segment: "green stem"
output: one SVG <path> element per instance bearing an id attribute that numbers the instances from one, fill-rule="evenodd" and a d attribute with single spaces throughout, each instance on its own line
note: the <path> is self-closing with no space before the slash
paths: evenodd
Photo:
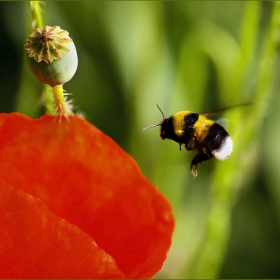
<path id="1" fill-rule="evenodd" d="M 60 85 L 60 86 L 53 87 L 53 95 L 55 103 L 55 104 L 57 111 L 58 114 L 64 116 L 70 115 L 72 114 L 71 107 L 68 102 L 64 99 L 63 86 L 64 85 Z"/>
<path id="2" fill-rule="evenodd" d="M 29 2 L 30 6 L 30 9 L 32 13 L 33 19 L 32 27 L 35 29 L 36 28 L 43 28 L 44 24 L 42 14 L 42 4 L 44 4 L 44 2 L 40 1 L 31 1 Z M 45 112 L 48 114 L 55 114 L 54 103 L 54 96 L 53 98 L 51 87 L 45 84 L 43 86 L 43 100 L 45 107 Z"/>
<path id="3" fill-rule="evenodd" d="M 33 18 L 33 22 L 32 25 L 33 29 L 38 28 L 43 28 L 44 26 L 42 15 L 41 10 L 42 12 L 41 6 L 43 2 L 39 1 L 30 1 L 29 3 Z"/>
<path id="4" fill-rule="evenodd" d="M 250 152 L 250 147 L 255 143 L 264 117 L 266 107 L 270 94 L 270 90 L 273 78 L 274 64 L 276 57 L 278 44 L 279 44 L 277 35 L 280 28 L 280 2 L 274 1 L 271 19 L 266 35 L 257 72 L 258 82 L 254 91 L 253 104 L 250 109 L 246 109 L 246 124 L 244 124 L 244 116 L 240 117 L 240 113 L 234 112 L 230 115 L 235 117 L 235 121 L 239 123 L 233 139 L 234 143 L 234 152 L 227 163 L 217 164 L 213 176 L 211 187 L 212 192 L 211 203 L 206 223 L 206 230 L 204 239 L 199 248 L 190 272 L 188 277 L 193 278 L 217 278 L 222 264 L 227 244 L 229 240 L 231 225 L 231 216 L 233 204 L 241 184 L 249 176 L 248 168 L 248 162 L 242 160 L 244 151 Z M 243 26 L 243 33 L 241 45 L 241 50 L 244 56 L 244 61 L 240 60 L 237 64 L 238 69 L 233 72 L 238 74 L 235 78 L 235 90 L 228 93 L 231 95 L 237 90 L 246 91 L 243 84 L 246 73 L 247 63 L 249 63 L 248 57 L 255 51 L 253 41 L 256 45 L 257 31 L 257 27 L 259 18 L 260 2 L 247 2 L 247 7 L 245 15 L 245 22 L 252 22 L 247 20 L 249 18 L 253 19 L 254 26 L 251 26 L 255 33 L 249 36 L 246 30 L 247 26 Z M 240 75 L 238 70 L 242 70 L 242 75 Z M 251 51 L 247 48 L 251 45 Z M 249 164 L 253 164 L 253 160 Z"/>
<path id="5" fill-rule="evenodd" d="M 32 26 L 33 29 L 39 28 L 43 28 L 45 26 L 42 14 L 42 5 L 46 3 L 39 1 L 29 1 L 29 6 L 33 17 Z M 49 85 L 43 84 L 42 95 L 42 100 L 45 107 L 45 113 L 54 115 L 56 112 L 55 107 L 55 103 L 54 99 L 53 90 Z M 19 95 L 18 100 L 18 104 L 17 109 L 20 111 L 27 111 L 20 108 L 22 107 L 21 105 L 26 98 L 26 91 L 28 90 L 24 90 L 24 86 L 22 86 L 22 90 Z M 57 108 L 57 111 L 60 111 L 62 109 Z M 27 75 L 30 75 L 29 71 Z M 63 107 L 67 107 L 66 105 Z"/>
<path id="6" fill-rule="evenodd" d="M 25 67 L 22 67 L 20 85 L 15 107 L 15 110 L 33 117 L 38 117 L 41 113 L 41 107 L 32 105 L 30 104 L 38 104 L 39 96 L 35 90 L 31 90 L 30 88 L 34 89 L 37 85 L 29 83 L 30 72 L 26 66 L 25 68 L 26 62 L 26 55 L 24 55 L 22 64 Z M 29 8 L 28 12 L 32 11 L 31 12 L 33 18 L 32 25 L 32 29 L 39 28 L 44 26 L 42 14 L 42 9 L 41 7 L 44 2 L 34 1 L 29 1 Z M 30 31 L 30 23 L 28 22 L 25 29 L 26 33 Z M 43 92 L 47 92 L 47 86 L 43 85 Z M 46 99 L 45 95 L 43 99 Z"/>

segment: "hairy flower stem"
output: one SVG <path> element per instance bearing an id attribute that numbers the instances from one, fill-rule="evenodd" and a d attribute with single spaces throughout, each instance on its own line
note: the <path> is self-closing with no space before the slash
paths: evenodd
<path id="1" fill-rule="evenodd" d="M 59 115 L 66 116 L 72 114 L 71 107 L 71 106 L 64 96 L 63 89 L 63 85 L 59 85 L 52 88 L 53 90 L 53 95 L 58 116 Z"/>

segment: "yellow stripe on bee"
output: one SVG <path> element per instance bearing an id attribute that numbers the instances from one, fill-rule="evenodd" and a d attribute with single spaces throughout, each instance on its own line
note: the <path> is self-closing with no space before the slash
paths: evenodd
<path id="1" fill-rule="evenodd" d="M 207 135 L 209 131 L 209 129 L 214 123 L 214 121 L 208 119 L 204 116 L 203 115 L 199 115 L 197 122 L 194 125 L 194 135 L 199 142 L 202 142 Z"/>
<path id="2" fill-rule="evenodd" d="M 193 127 L 194 128 L 193 135 L 197 140 L 197 141 L 202 142 L 207 135 L 209 131 L 209 129 L 214 123 L 214 121 L 208 119 L 204 116 L 199 114 L 198 118 Z M 194 112 L 188 111 L 181 111 L 173 115 L 173 126 L 175 133 L 178 137 L 183 136 L 184 136 L 186 132 L 185 129 L 185 116 L 190 114 Z"/>
<path id="3" fill-rule="evenodd" d="M 173 127 L 175 132 L 178 137 L 183 136 L 185 133 L 184 127 L 185 125 L 185 121 L 184 117 L 189 114 L 193 112 L 190 111 L 181 111 L 173 115 Z"/>

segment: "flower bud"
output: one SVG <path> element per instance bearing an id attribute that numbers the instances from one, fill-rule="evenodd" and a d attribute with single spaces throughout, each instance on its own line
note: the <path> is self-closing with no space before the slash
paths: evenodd
<path id="1" fill-rule="evenodd" d="M 24 47 L 27 51 L 27 60 L 29 68 L 33 75 L 40 81 L 53 87 L 64 84 L 71 79 L 77 70 L 78 60 L 76 49 L 72 40 L 68 35 L 69 33 L 58 26 L 51 27 L 46 25 L 43 29 L 37 28 L 32 34 L 27 37 L 27 42 Z"/>

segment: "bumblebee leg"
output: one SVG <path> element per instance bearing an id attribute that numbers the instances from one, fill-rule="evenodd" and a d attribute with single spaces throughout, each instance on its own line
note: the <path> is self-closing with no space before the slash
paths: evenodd
<path id="1" fill-rule="evenodd" d="M 214 156 L 211 154 L 210 154 L 199 152 L 193 159 L 191 162 L 191 165 L 190 170 L 194 177 L 194 178 L 197 177 L 198 173 L 197 168 L 198 164 L 209 159 Z M 194 165 L 194 169 L 193 167 Z"/>
<path id="2" fill-rule="evenodd" d="M 196 141 L 194 137 L 190 137 L 192 138 L 189 138 L 187 142 L 186 141 L 185 146 L 186 150 L 191 151 L 191 150 L 195 150 L 196 148 Z"/>
<path id="3" fill-rule="evenodd" d="M 182 143 L 179 143 L 179 148 L 181 152 L 181 147 Z"/>
<path id="4" fill-rule="evenodd" d="M 192 174 L 194 178 L 196 178 L 198 174 L 197 168 L 199 161 L 198 162 L 199 158 L 199 154 L 197 154 L 192 160 L 191 162 L 190 171 Z M 193 167 L 194 165 L 194 169 Z"/>
<path id="5" fill-rule="evenodd" d="M 196 164 L 194 169 L 193 170 L 192 165 L 190 170 L 194 178 L 196 178 L 198 175 L 197 166 Z"/>

